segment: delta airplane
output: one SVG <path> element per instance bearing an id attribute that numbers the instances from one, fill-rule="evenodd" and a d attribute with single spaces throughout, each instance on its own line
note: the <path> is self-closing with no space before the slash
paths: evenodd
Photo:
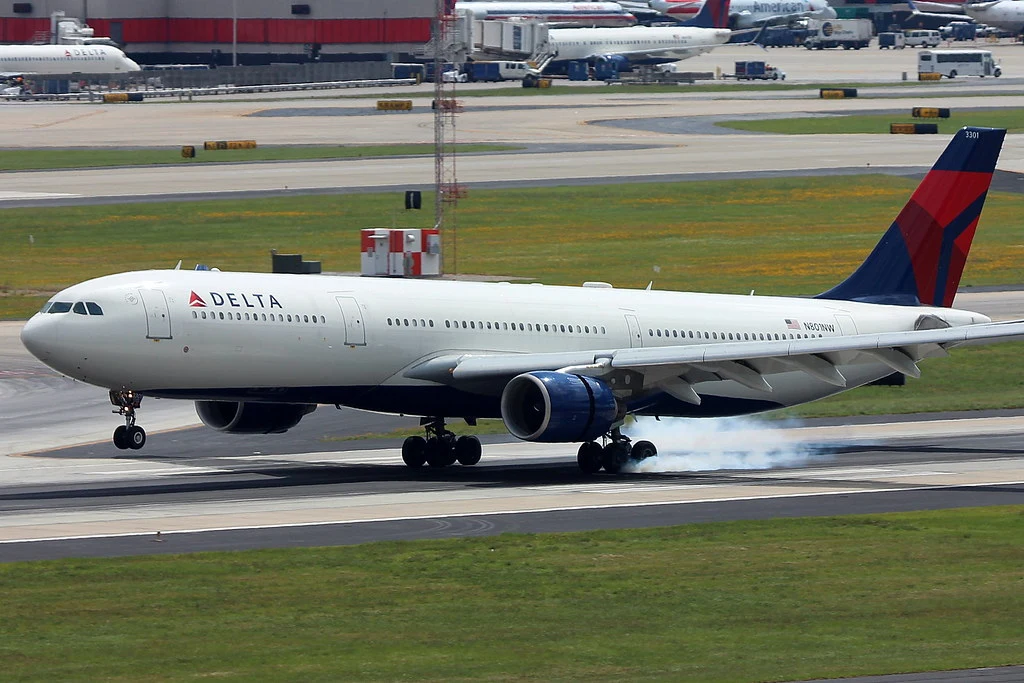
<path id="1" fill-rule="evenodd" d="M 76 74 L 108 74 L 141 71 L 140 66 L 115 47 L 100 45 L 0 45 L 0 75 L 7 77 L 23 75 Z"/>
<path id="2" fill-rule="evenodd" d="M 791 22 L 801 18 L 836 19 L 836 11 L 824 0 L 782 0 L 778 1 L 756 0 L 730 0 L 728 28 L 738 30 Z M 691 23 L 704 3 L 704 0 L 650 0 L 651 8 L 666 16 L 676 19 L 687 25 L 702 25 L 698 23 Z"/>
<path id="3" fill-rule="evenodd" d="M 480 20 L 506 20 L 525 19 L 542 21 L 552 26 L 615 27 L 634 26 L 637 22 L 636 17 L 615 2 L 540 2 L 525 0 L 518 2 L 456 2 L 456 11 L 465 11 Z"/>
<path id="4" fill-rule="evenodd" d="M 695 20 L 702 22 L 700 26 L 601 28 L 551 29 L 548 33 L 548 48 L 554 57 L 548 70 L 557 72 L 567 67 L 569 62 L 606 60 L 614 63 L 618 71 L 629 71 L 633 65 L 650 65 L 672 62 L 703 54 L 728 41 L 733 34 L 726 27 L 730 0 L 707 0 Z"/>
<path id="5" fill-rule="evenodd" d="M 965 343 L 987 343 L 1024 337 L 1024 322 L 994 323 L 982 314 L 951 308 L 1006 130 L 965 127 L 957 133 L 867 259 L 844 281 L 812 299 L 615 289 L 605 283 L 585 283 L 582 287 L 178 270 L 129 272 L 90 280 L 56 293 L 24 327 L 20 338 L 33 356 L 68 377 L 109 389 L 111 400 L 127 422 L 113 433 L 118 448 L 142 448 L 147 436 L 135 419 L 143 397 L 192 400 L 206 426 L 232 433 L 277 433 L 290 429 L 321 403 L 422 417 L 426 435 L 407 438 L 401 456 L 410 467 L 477 464 L 482 450 L 476 437 L 457 437 L 445 427 L 447 419 L 501 418 L 512 435 L 534 442 L 582 442 L 577 461 L 583 472 L 618 471 L 628 459 L 655 456 L 657 447 L 646 441 L 632 443 L 619 429 L 629 415 L 692 417 L 741 415 L 801 404 L 861 386 L 897 371 L 918 378 L 918 362 Z"/>

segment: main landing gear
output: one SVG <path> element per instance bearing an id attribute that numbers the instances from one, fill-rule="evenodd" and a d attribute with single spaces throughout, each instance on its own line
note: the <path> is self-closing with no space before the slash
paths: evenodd
<path id="1" fill-rule="evenodd" d="M 434 468 L 446 467 L 458 462 L 466 467 L 477 464 L 481 457 L 482 449 L 479 439 L 474 436 L 465 436 L 459 437 L 446 429 L 444 418 L 426 418 L 420 422 L 425 427 L 426 437 L 415 436 L 405 439 L 402 448 L 402 458 L 406 465 L 412 468 L 421 468 L 425 463 Z"/>
<path id="2" fill-rule="evenodd" d="M 119 449 L 130 449 L 137 450 L 142 448 L 146 442 L 146 435 L 145 430 L 135 424 L 136 420 L 135 411 L 140 407 L 142 396 L 130 390 L 111 390 L 109 395 L 111 404 L 118 408 L 114 413 L 124 416 L 126 424 L 116 428 L 113 434 L 113 443 Z"/>
<path id="3" fill-rule="evenodd" d="M 594 441 L 585 442 L 580 446 L 577 457 L 577 462 L 581 471 L 586 474 L 594 474 L 603 469 L 609 473 L 618 473 L 625 465 L 631 461 L 637 462 L 657 455 L 657 450 L 653 443 L 641 440 L 631 444 L 630 439 L 622 435 L 618 427 L 610 432 L 610 440 L 604 446 Z"/>

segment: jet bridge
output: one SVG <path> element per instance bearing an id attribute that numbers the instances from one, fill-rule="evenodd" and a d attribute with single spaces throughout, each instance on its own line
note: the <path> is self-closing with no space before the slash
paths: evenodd
<path id="1" fill-rule="evenodd" d="M 470 52 L 475 59 L 492 59 L 527 60 L 537 63 L 543 59 L 548 49 L 548 25 L 541 22 L 515 21 L 479 21 L 473 21 L 470 32 L 471 48 Z M 541 60 L 535 59 L 539 55 Z"/>

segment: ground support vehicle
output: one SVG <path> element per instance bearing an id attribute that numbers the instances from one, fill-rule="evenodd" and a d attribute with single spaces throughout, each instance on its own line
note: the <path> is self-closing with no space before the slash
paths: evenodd
<path id="1" fill-rule="evenodd" d="M 808 49 L 817 49 L 841 47 L 845 49 L 859 49 L 869 46 L 872 35 L 873 25 L 871 19 L 839 19 L 822 21 L 811 19 L 808 23 L 809 33 L 802 44 Z"/>

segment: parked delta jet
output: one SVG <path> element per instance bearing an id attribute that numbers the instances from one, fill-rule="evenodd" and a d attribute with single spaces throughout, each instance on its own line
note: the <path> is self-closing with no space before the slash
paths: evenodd
<path id="1" fill-rule="evenodd" d="M 776 1 L 754 0 L 730 0 L 728 28 L 735 30 L 747 29 L 791 22 L 802 18 L 835 19 L 837 15 L 835 11 L 826 0 L 786 0 Z M 704 4 L 704 0 L 650 0 L 651 8 L 684 24 L 697 26 L 704 25 L 693 21 Z"/>
<path id="2" fill-rule="evenodd" d="M 8 77 L 21 75 L 76 74 L 109 74 L 140 71 L 139 65 L 128 57 L 119 48 L 103 45 L 0 45 L 0 76 Z"/>
<path id="3" fill-rule="evenodd" d="M 994 324 L 985 315 L 951 308 L 1006 131 L 967 127 L 958 132 L 864 263 L 842 283 L 812 299 L 615 289 L 600 282 L 581 287 L 177 270 L 131 272 L 89 280 L 58 293 L 23 328 L 21 339 L 31 354 L 64 375 L 106 388 L 127 422 L 113 433 L 117 447 L 142 448 L 147 436 L 135 419 L 142 397 L 193 400 L 203 422 L 214 429 L 238 433 L 283 433 L 322 403 L 423 417 L 426 437 L 407 438 L 401 453 L 409 467 L 476 464 L 481 456 L 480 441 L 448 431 L 446 419 L 501 418 L 514 437 L 536 442 L 582 442 L 577 461 L 585 472 L 618 471 L 628 458 L 645 458 L 657 453 L 650 441 L 632 443 L 619 430 L 628 415 L 700 417 L 748 414 L 801 404 L 864 385 L 896 371 L 919 377 L 918 361 L 964 343 L 987 343 L 1024 337 L 1024 321 Z"/>
<path id="4" fill-rule="evenodd" d="M 605 27 L 619 27 L 636 25 L 637 21 L 634 15 L 615 2 L 540 2 L 533 0 L 507 1 L 456 2 L 455 9 L 471 13 L 474 18 L 482 20 L 509 20 L 522 19 L 543 21 L 551 26 Z"/>
<path id="5" fill-rule="evenodd" d="M 733 34 L 726 27 L 730 0 L 707 0 L 696 19 L 702 22 L 701 27 L 693 26 L 652 27 L 551 29 L 548 33 L 548 45 L 552 60 L 545 70 L 556 72 L 563 71 L 570 62 L 586 61 L 591 63 L 602 61 L 614 63 L 617 71 L 629 71 L 635 65 L 649 65 L 673 62 L 703 54 L 727 42 Z"/>

